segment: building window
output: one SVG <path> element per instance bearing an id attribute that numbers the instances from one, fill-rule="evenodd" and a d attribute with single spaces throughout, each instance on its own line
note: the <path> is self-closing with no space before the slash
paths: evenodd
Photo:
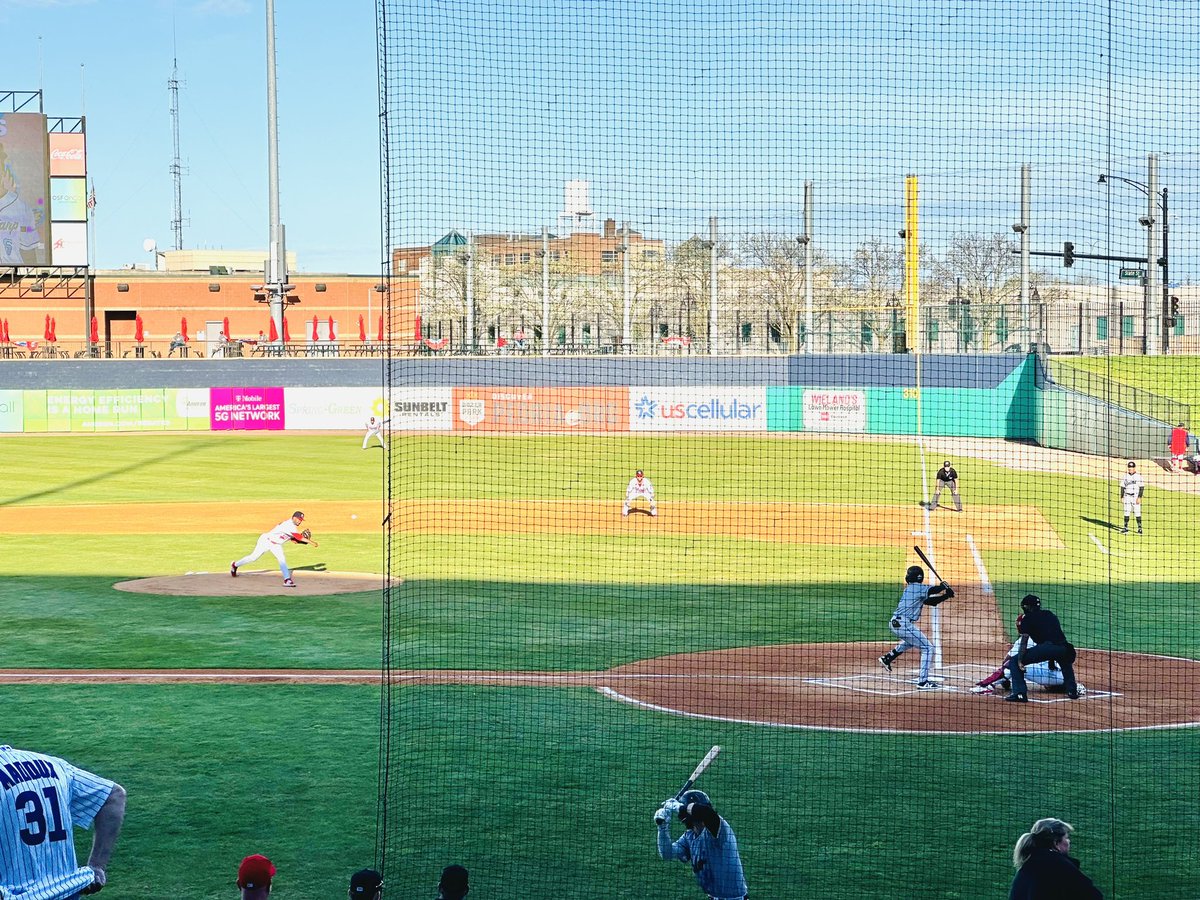
<path id="1" fill-rule="evenodd" d="M 741 337 L 741 343 L 749 343 L 752 338 L 752 324 L 748 322 L 743 322 L 740 327 Z"/>
<path id="2" fill-rule="evenodd" d="M 531 254 L 528 252 L 523 252 L 520 256 L 522 264 L 529 263 L 531 260 Z"/>
<path id="3" fill-rule="evenodd" d="M 494 254 L 491 259 L 493 265 L 500 265 L 500 257 L 498 254 Z"/>
<path id="4" fill-rule="evenodd" d="M 516 256 L 512 253 L 506 253 L 504 259 L 504 265 L 514 265 L 516 261 Z"/>
<path id="5" fill-rule="evenodd" d="M 1134 334 L 1134 316 L 1123 316 L 1122 323 L 1122 335 L 1125 337 L 1132 337 Z"/>
<path id="6" fill-rule="evenodd" d="M 601 263 L 613 263 L 617 261 L 618 252 L 614 250 L 603 250 L 601 253 Z"/>
<path id="7" fill-rule="evenodd" d="M 939 340 L 940 324 L 937 320 L 931 319 L 927 325 L 928 341 L 931 343 Z"/>
<path id="8" fill-rule="evenodd" d="M 1009 331 L 1009 325 L 1006 319 L 1002 317 L 996 321 L 996 333 L 998 341 L 1001 345 L 1005 344 L 1007 342 Z"/>
<path id="9" fill-rule="evenodd" d="M 1173 334 L 1176 336 L 1184 336 L 1185 332 L 1184 317 L 1176 315 Z"/>
<path id="10" fill-rule="evenodd" d="M 550 259 L 553 261 L 558 261 L 561 256 L 561 251 L 555 250 L 550 252 Z"/>
<path id="11" fill-rule="evenodd" d="M 1100 341 L 1107 341 L 1109 332 L 1109 321 L 1107 316 L 1099 316 L 1096 320 L 1096 339 Z"/>
<path id="12" fill-rule="evenodd" d="M 657 250 L 649 249 L 644 249 L 642 252 L 642 258 L 645 260 L 651 260 L 659 258 L 659 254 Z"/>

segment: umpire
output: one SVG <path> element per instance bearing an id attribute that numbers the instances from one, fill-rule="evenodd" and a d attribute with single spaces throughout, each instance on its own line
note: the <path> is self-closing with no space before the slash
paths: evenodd
<path id="1" fill-rule="evenodd" d="M 1016 658 L 1011 667 L 1011 679 L 1012 691 L 1005 699 L 1012 702 L 1028 702 L 1024 668 L 1027 664 L 1052 660 L 1058 663 L 1062 671 L 1066 696 L 1072 700 L 1080 697 L 1073 667 L 1076 657 L 1076 649 L 1066 638 L 1058 618 L 1053 612 L 1042 608 L 1042 601 L 1037 595 L 1027 594 L 1020 603 L 1024 615 L 1017 627 L 1020 637 Z M 1030 640 L 1035 641 L 1035 646 L 1028 647 Z"/>

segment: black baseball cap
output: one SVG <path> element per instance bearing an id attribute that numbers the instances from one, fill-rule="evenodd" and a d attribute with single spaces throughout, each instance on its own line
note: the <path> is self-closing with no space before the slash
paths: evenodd
<path id="1" fill-rule="evenodd" d="M 1132 460 L 1127 463 L 1127 468 L 1132 468 L 1136 467 L 1136 462 Z"/>
<path id="2" fill-rule="evenodd" d="M 944 462 L 944 466 L 946 467 L 950 467 L 951 465 L 951 461 L 949 460 L 945 460 Z"/>
<path id="3" fill-rule="evenodd" d="M 363 869 L 353 874 L 350 881 L 349 893 L 351 897 L 372 897 L 381 888 L 383 883 L 382 876 L 377 871 L 370 869 Z"/>
<path id="4" fill-rule="evenodd" d="M 459 898 L 464 897 L 469 890 L 468 875 L 468 870 L 460 865 L 451 865 L 444 868 L 438 885 L 439 889 L 446 897 Z"/>
<path id="5" fill-rule="evenodd" d="M 292 518 L 296 518 L 303 519 L 305 518 L 304 513 L 298 510 L 292 514 Z"/>

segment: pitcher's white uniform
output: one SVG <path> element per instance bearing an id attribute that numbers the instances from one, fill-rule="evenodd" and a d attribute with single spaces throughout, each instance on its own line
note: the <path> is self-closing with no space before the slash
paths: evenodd
<path id="1" fill-rule="evenodd" d="M 282 548 L 284 544 L 293 541 L 302 541 L 301 526 L 305 516 L 298 510 L 290 519 L 286 520 L 260 536 L 253 551 L 249 554 L 231 564 L 231 575 L 236 577 L 238 569 L 258 559 L 266 552 L 270 552 L 277 560 L 287 586 L 294 586 Z"/>
<path id="2" fill-rule="evenodd" d="M 366 433 L 363 440 L 362 449 L 367 449 L 370 440 L 373 435 L 376 438 L 383 449 L 387 449 L 381 433 L 383 426 L 387 420 L 380 420 L 373 416 L 366 421 Z"/>
<path id="3" fill-rule="evenodd" d="M 1125 517 L 1127 518 L 1131 515 L 1141 516 L 1141 500 L 1144 490 L 1144 481 L 1140 473 L 1133 471 L 1122 478 L 1120 485 Z"/>
<path id="4" fill-rule="evenodd" d="M 643 470 L 638 469 L 628 485 L 624 502 L 622 516 L 628 516 L 633 500 L 640 497 L 646 499 L 649 503 L 651 516 L 657 516 L 657 511 L 654 488 L 650 480 L 644 476 Z"/>
<path id="5" fill-rule="evenodd" d="M 0 897 L 18 897 L 22 900 L 57 900 L 74 897 L 96 879 L 92 868 L 78 866 L 75 852 L 73 827 L 90 829 L 96 816 L 114 788 L 113 782 L 73 766 L 64 760 L 3 745 L 0 749 Z"/>

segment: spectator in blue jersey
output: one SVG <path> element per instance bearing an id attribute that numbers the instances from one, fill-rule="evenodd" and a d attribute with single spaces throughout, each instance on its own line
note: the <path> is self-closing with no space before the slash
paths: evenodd
<path id="1" fill-rule="evenodd" d="M 1069 856 L 1071 825 L 1058 819 L 1044 818 L 1034 823 L 1030 831 L 1021 835 L 1014 849 L 1013 858 L 1014 867 L 1018 870 L 1010 890 L 1009 900 L 1103 900 L 1103 896 L 1090 879 L 1081 872 L 1079 861 Z"/>
<path id="2" fill-rule="evenodd" d="M 703 791 L 689 790 L 678 800 L 670 799 L 655 813 L 654 820 L 658 828 L 658 853 L 663 860 L 679 860 L 690 864 L 698 884 L 710 900 L 744 900 L 748 894 L 735 834 L 729 824 L 714 809 L 708 796 Z M 680 838 L 672 843 L 669 826 L 673 814 L 677 814 L 686 829 Z"/>
<path id="3" fill-rule="evenodd" d="M 32 900 L 75 897 L 99 892 L 107 882 L 106 870 L 123 823 L 126 795 L 121 785 L 76 767 L 60 758 L 0 745 L 0 898 L 20 897 Z M 78 827 L 95 831 L 87 866 L 77 866 L 73 830 Z"/>

